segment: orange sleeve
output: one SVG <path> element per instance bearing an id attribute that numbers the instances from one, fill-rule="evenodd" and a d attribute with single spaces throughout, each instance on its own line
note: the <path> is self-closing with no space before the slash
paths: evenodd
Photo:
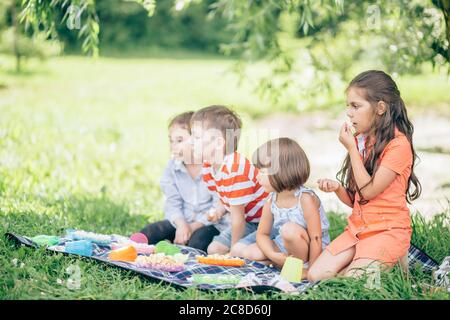
<path id="1" fill-rule="evenodd" d="M 383 166 L 390 169 L 398 174 L 402 174 L 407 167 L 412 165 L 412 153 L 411 146 L 407 138 L 403 136 L 404 137 L 394 138 L 386 147 L 381 158 L 380 166 Z"/>

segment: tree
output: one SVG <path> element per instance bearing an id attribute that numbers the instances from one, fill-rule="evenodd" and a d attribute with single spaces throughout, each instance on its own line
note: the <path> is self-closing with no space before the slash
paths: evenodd
<path id="1" fill-rule="evenodd" d="M 100 31 L 95 6 L 95 0 L 53 0 L 49 1 L 31 0 L 22 0 L 22 9 L 20 21 L 25 24 L 26 28 L 36 32 L 43 31 L 48 38 L 57 39 L 57 24 L 62 22 L 67 24 L 68 28 L 75 28 L 79 30 L 78 34 L 80 38 L 83 38 L 82 47 L 82 51 L 93 56 L 98 56 L 98 44 L 99 46 L 98 36 Z M 61 21 L 58 21 L 61 12 L 65 12 Z"/>
<path id="2" fill-rule="evenodd" d="M 299 0 L 278 0 L 256 1 L 220 0 L 216 3 L 216 12 L 229 18 L 229 26 L 236 32 L 233 41 L 223 46 L 224 52 L 238 52 L 242 59 L 236 68 L 243 76 L 249 63 L 263 59 L 270 70 L 258 80 L 258 90 L 276 101 L 284 94 L 296 94 L 297 100 L 313 99 L 313 104 L 321 104 L 312 97 L 318 92 L 323 96 L 323 88 L 332 94 L 331 86 L 340 86 L 349 80 L 348 70 L 358 60 L 380 61 L 380 67 L 395 75 L 411 72 L 418 72 L 420 67 L 424 62 L 449 67 L 449 1 L 390 0 L 364 1 L 323 0 L 319 1 Z M 282 40 L 288 28 L 284 24 L 286 19 L 295 30 L 301 45 L 297 46 Z"/>
<path id="3" fill-rule="evenodd" d="M 347 80 L 349 67 L 355 62 L 371 55 L 372 61 L 380 61 L 382 67 L 395 74 L 410 72 L 417 72 L 424 62 L 449 67 L 450 57 L 450 0 L 381 0 L 375 1 L 313 0 L 217 0 L 210 5 L 216 17 L 220 16 L 226 19 L 228 27 L 235 36 L 220 47 L 224 54 L 237 54 L 241 59 L 236 65 L 236 70 L 245 76 L 245 68 L 250 63 L 263 60 L 269 68 L 268 73 L 258 80 L 258 88 L 262 94 L 267 94 L 275 100 L 287 92 L 304 92 L 309 94 L 311 87 L 330 89 L 332 83 Z M 35 28 L 47 31 L 49 35 L 56 36 L 55 18 L 57 10 L 65 10 L 72 5 L 80 8 L 77 14 L 82 26 L 78 35 L 84 39 L 82 49 L 94 55 L 98 55 L 98 39 L 99 27 L 94 0 L 53 0 L 49 2 L 34 0 L 22 0 L 22 21 Z M 159 3 L 155 0 L 123 0 L 137 2 L 147 9 L 149 16 L 153 15 Z M 290 42 L 285 40 L 287 31 L 286 27 L 293 29 L 301 48 L 293 46 Z M 178 9 L 203 0 L 177 0 L 174 5 Z M 295 75 L 309 74 L 308 81 Z M 71 19 L 66 12 L 62 20 Z"/>
<path id="4" fill-rule="evenodd" d="M 445 57 L 447 62 L 449 62 L 450 60 L 450 0 L 433 0 L 433 4 L 441 10 L 444 16 L 445 23 L 446 29 L 446 41 L 447 39 L 446 47 L 441 43 L 438 42 L 434 44 L 434 45 L 433 49 L 438 53 L 444 57 Z"/>
<path id="5" fill-rule="evenodd" d="M 314 29 L 318 22 L 325 22 L 328 26 L 339 27 L 340 23 L 353 19 L 359 22 L 364 19 L 371 18 L 366 16 L 371 12 L 375 20 L 377 9 L 380 15 L 396 9 L 396 6 L 400 10 L 398 18 L 402 20 L 411 19 L 417 31 L 423 31 L 419 28 L 426 28 L 429 24 L 416 21 L 422 18 L 428 18 L 431 3 L 441 11 L 445 25 L 442 34 L 431 34 L 434 41 L 431 48 L 448 61 L 450 61 L 450 49 L 448 45 L 450 41 L 450 0 L 414 1 L 403 0 L 391 1 L 384 0 L 359 2 L 361 1 L 329 0 L 312 1 L 308 0 L 218 0 L 211 6 L 225 16 L 230 23 L 230 27 L 237 32 L 234 41 L 229 45 L 233 47 L 240 47 L 257 52 L 267 49 L 266 45 L 273 45 L 273 49 L 278 47 L 276 33 L 278 29 L 279 18 L 283 12 L 296 13 L 300 14 L 299 27 L 307 35 L 309 30 Z M 36 29 L 41 28 L 51 34 L 55 32 L 56 16 L 55 12 L 59 10 L 66 10 L 63 20 L 79 19 L 83 18 L 84 21 L 80 21 L 83 26 L 78 34 L 86 39 L 82 46 L 86 52 L 95 53 L 95 47 L 98 43 L 99 26 L 95 8 L 95 0 L 54 0 L 50 1 L 22 0 L 22 21 Z M 157 4 L 157 0 L 123 0 L 137 2 L 145 8 L 150 16 L 154 14 Z M 183 8 L 192 3 L 197 3 L 205 0 L 177 0 L 174 6 Z M 70 8 L 78 8 L 76 12 L 71 11 Z M 318 13 L 325 14 L 324 19 Z M 445 44 L 441 35 L 445 36 Z M 385 31 L 384 27 L 379 29 Z"/>
<path id="6" fill-rule="evenodd" d="M 0 28 L 0 52 L 6 53 L 14 55 L 16 62 L 16 72 L 21 72 L 24 58 L 35 57 L 43 59 L 49 56 L 58 54 L 60 51 L 60 47 L 58 41 L 48 41 L 44 35 L 40 32 L 36 32 L 33 37 L 26 33 L 23 27 L 19 24 L 20 0 L 10 0 L 3 2 L 0 6 L 0 13 L 1 17 Z"/>

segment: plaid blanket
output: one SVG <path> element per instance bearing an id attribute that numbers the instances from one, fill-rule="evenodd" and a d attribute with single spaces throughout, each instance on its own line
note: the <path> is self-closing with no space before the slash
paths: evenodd
<path id="1" fill-rule="evenodd" d="M 180 272 L 167 272 L 145 268 L 140 268 L 132 263 L 117 261 L 112 261 L 107 258 L 110 251 L 110 246 L 100 246 L 94 244 L 94 252 L 93 256 L 88 258 L 124 269 L 133 271 L 144 276 L 154 280 L 167 282 L 177 287 L 187 288 L 194 285 L 203 290 L 221 290 L 235 288 L 246 288 L 258 293 L 272 290 L 277 291 L 282 291 L 299 294 L 304 292 L 309 288 L 318 283 L 311 283 L 305 280 L 299 283 L 290 283 L 283 280 L 280 276 L 280 270 L 251 260 L 246 260 L 245 266 L 241 267 L 227 267 L 199 264 L 195 258 L 198 255 L 206 255 L 206 253 L 200 250 L 184 246 L 179 246 L 183 254 L 189 254 L 189 260 L 185 263 L 186 267 L 185 270 Z M 422 268 L 423 271 L 429 273 L 438 267 L 438 263 L 431 258 L 412 244 L 409 251 L 409 264 L 410 268 Z M 193 274 L 214 274 L 231 275 L 242 277 L 241 281 L 238 285 L 234 284 L 197 284 L 192 281 Z M 18 244 L 35 248 L 40 247 L 28 237 L 19 235 L 14 233 L 6 233 L 5 236 L 9 239 L 14 241 Z M 66 254 L 70 254 L 65 252 L 65 244 L 69 239 L 61 238 L 60 242 L 56 245 L 48 247 L 47 250 Z"/>

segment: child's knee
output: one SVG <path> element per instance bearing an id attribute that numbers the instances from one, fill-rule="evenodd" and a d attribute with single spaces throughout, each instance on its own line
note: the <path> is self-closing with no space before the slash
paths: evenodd
<path id="1" fill-rule="evenodd" d="M 207 249 L 207 253 L 211 255 L 212 254 L 224 254 L 228 252 L 229 248 L 222 244 L 218 242 L 213 241 L 208 247 Z"/>
<path id="2" fill-rule="evenodd" d="M 244 258 L 255 261 L 258 261 L 267 259 L 264 255 L 259 248 L 255 248 L 255 246 L 253 245 L 235 244 L 232 248 L 230 252 L 230 255 Z"/>
<path id="3" fill-rule="evenodd" d="M 409 273 L 409 260 L 408 251 L 405 255 L 400 258 L 399 264 L 403 272 Z"/>
<path id="4" fill-rule="evenodd" d="M 230 254 L 232 256 L 241 257 L 245 257 L 246 251 L 246 246 L 242 244 L 238 243 L 231 247 Z"/>
<path id="5" fill-rule="evenodd" d="M 244 253 L 244 258 L 255 261 L 260 261 L 265 260 L 268 258 L 260 251 L 262 250 L 256 250 L 253 248 L 247 248 Z"/>
<path id="6" fill-rule="evenodd" d="M 304 228 L 297 224 L 292 222 L 286 222 L 280 229 L 280 233 L 283 240 L 289 242 L 297 242 L 299 238 L 299 237 L 306 242 L 309 243 L 310 239 L 308 234 Z"/>
<path id="7" fill-rule="evenodd" d="M 312 282 L 316 282 L 322 279 L 323 277 L 323 275 L 319 268 L 313 266 L 312 265 L 308 270 L 308 272 L 307 277 L 308 281 Z"/>
<path id="8" fill-rule="evenodd" d="M 307 280 L 311 282 L 315 282 L 336 276 L 336 274 L 331 272 L 332 271 L 328 270 L 319 264 L 315 263 L 314 263 L 308 268 L 307 279 Z"/>

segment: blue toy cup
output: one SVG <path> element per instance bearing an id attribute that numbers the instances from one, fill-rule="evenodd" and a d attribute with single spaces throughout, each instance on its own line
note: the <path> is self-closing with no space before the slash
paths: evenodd
<path id="1" fill-rule="evenodd" d="M 75 240 L 74 237 L 73 233 L 77 230 L 74 229 L 66 229 L 66 233 L 65 238 L 72 240 Z"/>
<path id="2" fill-rule="evenodd" d="M 93 252 L 93 246 L 92 241 L 88 240 L 79 240 L 77 241 L 71 241 L 66 243 L 65 246 L 65 252 L 89 257 L 92 256 Z"/>

